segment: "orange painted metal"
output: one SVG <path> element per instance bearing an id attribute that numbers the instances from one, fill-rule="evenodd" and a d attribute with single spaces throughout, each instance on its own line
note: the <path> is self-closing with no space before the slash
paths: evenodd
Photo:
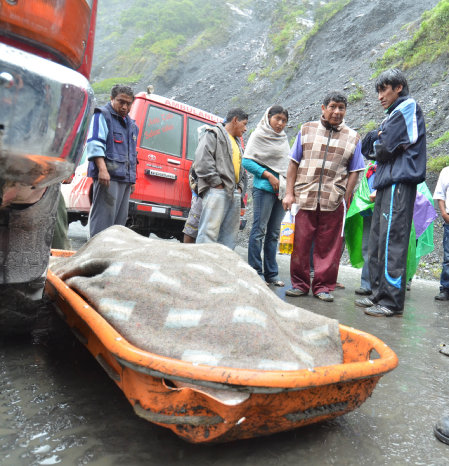
<path id="1" fill-rule="evenodd" d="M 67 61 L 66 65 L 76 69 L 82 66 L 87 46 L 93 47 L 93 31 L 91 21 L 92 13 L 95 20 L 96 4 L 93 13 L 86 0 L 68 0 L 64 2 L 59 2 L 44 0 L 32 0 L 34 1 L 2 2 L 0 9 L 0 21 L 2 28 L 2 35 L 25 40 L 38 47 L 42 47 Z M 89 75 L 91 69 L 86 69 L 83 74 Z"/>
<path id="2" fill-rule="evenodd" d="M 343 364 L 306 370 L 292 371 L 263 371 L 198 365 L 149 353 L 130 344 L 75 292 L 49 270 L 47 279 L 46 292 L 71 328 L 124 393 L 138 415 L 152 422 L 170 429 L 185 440 L 195 443 L 228 441 L 276 433 L 342 415 L 360 406 L 372 392 L 381 376 L 395 368 L 398 363 L 397 355 L 382 341 L 367 333 L 342 325 L 340 331 L 343 348 Z M 248 395 L 243 401 L 230 405 L 210 393 L 210 388 Z M 53 251 L 53 255 L 60 255 L 60 251 Z M 184 384 L 195 384 L 185 388 Z"/>

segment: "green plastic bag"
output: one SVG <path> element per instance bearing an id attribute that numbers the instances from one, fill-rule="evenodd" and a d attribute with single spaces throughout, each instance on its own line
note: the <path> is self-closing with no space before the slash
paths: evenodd
<path id="1" fill-rule="evenodd" d="M 364 263 L 362 253 L 362 243 L 364 215 L 373 215 L 374 203 L 369 200 L 370 191 L 366 175 L 367 172 L 373 163 L 369 162 L 356 192 L 347 213 L 345 223 L 345 239 L 351 265 L 356 268 L 362 268 Z M 432 252 L 434 248 L 433 237 L 433 221 L 416 241 L 416 237 L 415 228 L 413 223 L 411 228 L 407 259 L 407 282 L 414 276 L 421 257 Z M 432 195 L 424 181 L 417 186 L 418 193 L 420 192 L 434 205 Z"/>

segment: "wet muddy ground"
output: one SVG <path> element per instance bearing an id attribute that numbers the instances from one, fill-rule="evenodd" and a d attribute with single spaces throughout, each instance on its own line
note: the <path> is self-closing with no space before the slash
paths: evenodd
<path id="1" fill-rule="evenodd" d="M 439 345 L 449 342 L 449 303 L 436 303 L 433 299 L 438 287 L 436 282 L 416 280 L 407 294 L 405 317 L 387 319 L 367 317 L 353 303 L 355 290 L 359 285 L 359 271 L 343 266 L 338 280 L 346 284 L 346 290 L 335 291 L 335 303 L 324 303 L 312 297 L 288 298 L 289 302 L 338 319 L 341 323 L 361 329 L 378 336 L 396 352 L 400 361 L 397 369 L 382 378 L 369 399 L 355 411 L 331 421 L 264 438 L 236 442 L 226 445 L 191 445 L 177 438 L 172 432 L 149 423 L 137 417 L 122 393 L 88 352 L 57 318 L 48 320 L 48 326 L 33 338 L 11 338 L 0 342 L 0 465 L 151 465 L 318 465 L 405 465 L 449 465 L 449 447 L 433 438 L 433 425 L 444 410 L 449 411 L 449 357 L 439 354 Z M 288 258 L 280 255 L 281 277 L 288 282 Z M 284 288 L 272 288 L 285 300 Z M 243 257 L 246 251 L 239 249 Z"/>

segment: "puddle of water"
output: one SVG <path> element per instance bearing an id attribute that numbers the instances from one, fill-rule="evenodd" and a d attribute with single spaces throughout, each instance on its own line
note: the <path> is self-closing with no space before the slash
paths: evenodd
<path id="1" fill-rule="evenodd" d="M 433 307 L 434 290 L 417 282 L 408 299 L 409 310 L 403 319 L 370 319 L 353 306 L 354 293 L 349 290 L 336 292 L 336 300 L 331 306 L 312 298 L 303 298 L 300 305 L 376 335 L 396 351 L 400 361 L 398 368 L 381 379 L 372 396 L 357 410 L 337 419 L 290 432 L 226 445 L 190 445 L 179 439 L 171 432 L 138 418 L 121 392 L 87 351 L 61 322 L 60 327 L 44 329 L 47 336 L 34 345 L 31 339 L 13 339 L 0 343 L 0 465 L 89 464 L 97 466 L 126 465 L 157 465 L 161 464 L 206 466 L 215 465 L 295 465 L 302 463 L 310 465 L 409 464 L 449 465 L 449 447 L 435 440 L 432 430 L 434 424 L 447 405 L 447 378 L 449 358 L 438 353 L 438 345 L 447 339 L 447 312 Z"/>

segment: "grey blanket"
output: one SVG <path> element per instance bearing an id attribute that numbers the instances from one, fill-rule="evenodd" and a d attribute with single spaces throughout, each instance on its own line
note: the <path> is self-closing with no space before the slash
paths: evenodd
<path id="1" fill-rule="evenodd" d="M 130 343 L 149 352 L 186 361 L 216 366 L 266 370 L 295 370 L 342 363 L 342 351 L 338 322 L 284 302 L 269 289 L 254 270 L 234 252 L 220 244 L 183 244 L 143 237 L 124 227 L 114 226 L 93 237 L 73 257 L 60 259 L 51 265 L 52 271 L 85 299 Z"/>

